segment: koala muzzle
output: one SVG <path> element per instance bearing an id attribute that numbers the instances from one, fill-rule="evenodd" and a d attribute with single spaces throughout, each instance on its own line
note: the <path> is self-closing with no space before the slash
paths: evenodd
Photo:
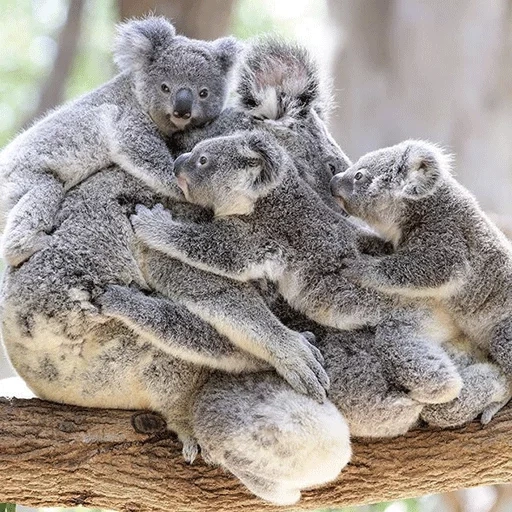
<path id="1" fill-rule="evenodd" d="M 338 173 L 332 178 L 330 182 L 330 186 L 331 194 L 335 197 L 346 197 L 350 195 L 352 191 L 352 181 L 349 179 L 347 179 L 346 173 Z"/>
<path id="2" fill-rule="evenodd" d="M 193 96 L 192 91 L 188 88 L 182 88 L 177 91 L 175 98 L 173 109 L 173 116 L 177 118 L 190 119 L 192 110 L 193 102 Z"/>
<path id="3" fill-rule="evenodd" d="M 190 156 L 191 153 L 185 153 L 181 155 L 174 161 L 173 170 L 173 171 L 176 177 L 182 172 L 185 164 L 188 160 Z"/>

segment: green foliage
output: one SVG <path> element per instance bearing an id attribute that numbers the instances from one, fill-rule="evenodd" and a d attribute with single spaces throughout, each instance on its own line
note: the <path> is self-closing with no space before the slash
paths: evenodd
<path id="1" fill-rule="evenodd" d="M 5 503 L 0 503 L 0 512 L 15 512 L 16 510 L 16 506 L 15 504 Z"/>

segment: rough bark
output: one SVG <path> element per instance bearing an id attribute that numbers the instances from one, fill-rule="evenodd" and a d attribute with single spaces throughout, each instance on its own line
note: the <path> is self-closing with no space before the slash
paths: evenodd
<path id="1" fill-rule="evenodd" d="M 226 34 L 230 26 L 232 13 L 237 0 L 122 0 L 118 0 L 120 18 L 139 17 L 152 12 L 156 14 L 163 15 L 171 19 L 176 27 L 178 32 L 192 38 L 209 40 L 218 38 Z"/>
<path id="2" fill-rule="evenodd" d="M 2 464 L 0 475 L 0 502 L 12 502 L 33 506 L 73 506 L 80 505 L 128 511 L 185 511 L 208 512 L 214 508 L 219 512 L 241 510 L 287 510 L 266 505 L 248 493 L 236 480 L 219 469 L 199 461 L 190 466 L 183 462 L 178 443 L 172 434 L 164 431 L 157 420 L 152 434 L 138 434 L 133 427 L 134 412 L 78 408 L 41 401 L 1 398 L 0 403 L 0 449 Z M 509 405 L 485 428 L 476 422 L 464 428 L 453 430 L 420 429 L 394 440 L 354 440 L 354 459 L 336 482 L 320 489 L 305 492 L 302 501 L 290 510 L 343 506 L 398 499 L 452 490 L 458 488 L 512 481 L 512 409 Z"/>

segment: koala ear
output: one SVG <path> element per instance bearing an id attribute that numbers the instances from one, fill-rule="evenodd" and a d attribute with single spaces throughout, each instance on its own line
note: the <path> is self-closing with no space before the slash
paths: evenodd
<path id="1" fill-rule="evenodd" d="M 297 119 L 305 117 L 311 108 L 315 109 L 321 116 L 324 112 L 318 68 L 306 50 L 302 47 L 288 43 L 276 38 L 265 38 L 254 41 L 246 53 L 242 63 L 238 81 L 237 91 L 239 103 L 242 109 L 255 117 L 264 119 L 281 120 L 288 118 Z"/>
<path id="2" fill-rule="evenodd" d="M 403 156 L 403 160 L 401 166 L 405 176 L 404 184 L 401 191 L 402 195 L 410 199 L 419 199 L 428 195 L 433 192 L 440 182 L 443 170 L 449 171 L 450 167 L 450 158 L 434 145 L 423 141 L 412 141 L 406 143 L 406 147 Z"/>
<path id="3" fill-rule="evenodd" d="M 230 71 L 235 64 L 239 55 L 241 54 L 244 47 L 242 43 L 233 37 L 226 37 L 215 40 L 211 44 L 213 47 L 213 51 L 221 67 L 222 71 L 226 73 Z"/>
<path id="4" fill-rule="evenodd" d="M 257 187 L 266 187 L 278 181 L 280 177 L 283 164 L 283 155 L 282 150 L 276 141 L 264 133 L 250 133 L 247 138 L 247 144 L 251 153 L 259 159 L 261 163 L 255 171 L 254 184 Z"/>
<path id="5" fill-rule="evenodd" d="M 117 26 L 117 34 L 114 43 L 114 60 L 120 71 L 138 71 L 151 64 L 159 54 L 161 52 L 170 45 L 176 34 L 174 27 L 169 21 L 162 17 L 157 17 L 152 16 L 142 19 L 136 19 L 130 20 Z"/>

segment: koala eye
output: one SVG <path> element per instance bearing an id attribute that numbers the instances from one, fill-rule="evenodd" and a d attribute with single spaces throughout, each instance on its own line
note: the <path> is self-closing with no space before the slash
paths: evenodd
<path id="1" fill-rule="evenodd" d="M 328 165 L 330 172 L 334 175 L 335 175 L 337 170 L 335 165 L 333 163 L 329 163 Z"/>
<path id="2" fill-rule="evenodd" d="M 206 165 L 208 161 L 208 158 L 204 155 L 200 157 L 198 163 L 202 166 Z"/>
<path id="3" fill-rule="evenodd" d="M 170 89 L 168 85 L 164 83 L 162 83 L 161 86 L 161 90 L 165 93 L 169 93 L 170 91 Z"/>
<path id="4" fill-rule="evenodd" d="M 209 94 L 209 92 L 207 88 L 204 88 L 200 90 L 199 95 L 200 98 L 203 99 L 207 98 Z"/>
<path id="5" fill-rule="evenodd" d="M 354 180 L 358 181 L 362 179 L 363 177 L 363 173 L 359 171 L 360 172 L 357 172 L 354 176 Z"/>

